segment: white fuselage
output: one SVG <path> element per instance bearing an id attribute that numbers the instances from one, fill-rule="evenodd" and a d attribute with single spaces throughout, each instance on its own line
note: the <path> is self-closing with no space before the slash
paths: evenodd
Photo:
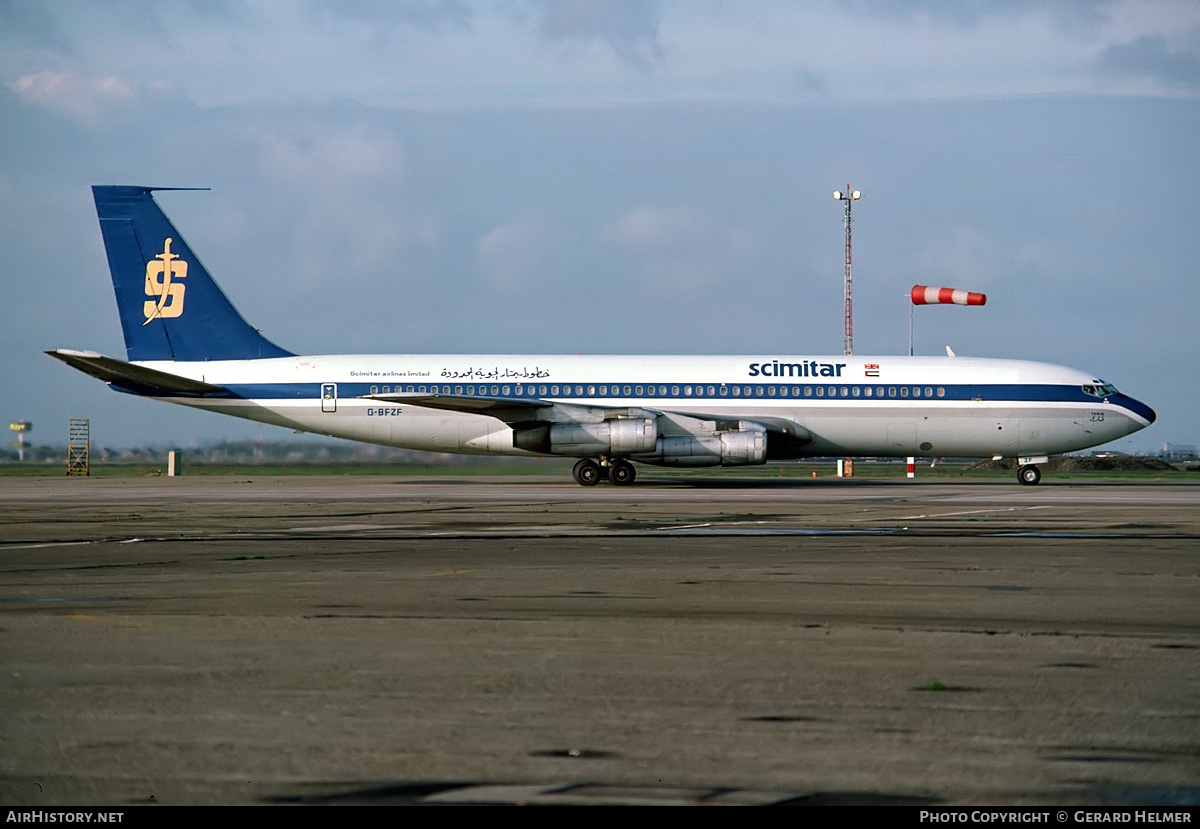
<path id="1" fill-rule="evenodd" d="M 795 424 L 805 434 L 804 456 L 1041 456 L 1097 446 L 1143 428 L 1154 418 L 1149 409 L 1080 371 L 1036 362 L 958 357 L 767 356 L 336 355 L 211 362 L 145 362 L 140 365 L 226 387 L 234 394 L 227 397 L 164 397 L 160 399 L 304 431 L 374 443 L 439 452 L 527 455 L 531 451 L 514 447 L 513 426 L 490 414 L 417 405 L 407 399 L 442 395 L 459 399 L 499 399 L 608 410 L 641 409 L 655 414 L 660 435 L 692 433 L 691 415 L 710 421 L 723 419 Z"/>

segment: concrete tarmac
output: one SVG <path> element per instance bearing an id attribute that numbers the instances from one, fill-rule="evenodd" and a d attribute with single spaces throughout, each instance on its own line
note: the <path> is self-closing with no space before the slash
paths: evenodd
<path id="1" fill-rule="evenodd" d="M 580 488 L 567 479 L 398 477 L 0 478 L 0 804 L 11 806 L 322 803 L 590 803 L 1052 805 L 1192 807 L 1200 800 L 1200 485 L 1045 478 L 1037 488 L 1004 481 L 675 478 L 649 471 L 631 488 Z"/>

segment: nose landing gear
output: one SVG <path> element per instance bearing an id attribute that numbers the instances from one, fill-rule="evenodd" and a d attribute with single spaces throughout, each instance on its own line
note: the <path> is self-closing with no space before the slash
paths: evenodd
<path id="1" fill-rule="evenodd" d="M 1024 485 L 1037 485 L 1041 479 L 1041 472 L 1037 465 L 1027 464 L 1019 467 L 1017 473 L 1018 481 Z"/>

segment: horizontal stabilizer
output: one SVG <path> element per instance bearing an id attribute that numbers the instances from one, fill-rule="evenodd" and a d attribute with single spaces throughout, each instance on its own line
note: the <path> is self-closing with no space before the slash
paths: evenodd
<path id="1" fill-rule="evenodd" d="M 226 391 L 223 387 L 114 359 L 95 352 L 55 349 L 44 352 L 89 375 L 118 387 L 140 394 L 152 396 L 202 396 L 222 393 Z"/>

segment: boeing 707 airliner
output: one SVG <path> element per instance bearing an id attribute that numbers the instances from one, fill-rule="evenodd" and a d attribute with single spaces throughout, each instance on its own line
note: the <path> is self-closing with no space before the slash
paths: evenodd
<path id="1" fill-rule="evenodd" d="M 1036 485 L 1049 455 L 1089 448 L 1130 434 L 1154 422 L 1154 410 L 1088 373 L 1038 362 L 957 357 L 828 356 L 767 354 L 739 356 L 296 355 L 270 342 L 243 319 L 151 196 L 157 187 L 97 186 L 92 188 L 127 349 L 126 361 L 88 351 L 56 349 L 45 352 L 123 392 L 308 432 L 410 449 L 453 453 L 578 458 L 573 474 L 579 485 L 634 483 L 635 463 L 671 467 L 741 466 L 818 456 L 1002 457 L 1019 459 L 1018 481 Z"/>

